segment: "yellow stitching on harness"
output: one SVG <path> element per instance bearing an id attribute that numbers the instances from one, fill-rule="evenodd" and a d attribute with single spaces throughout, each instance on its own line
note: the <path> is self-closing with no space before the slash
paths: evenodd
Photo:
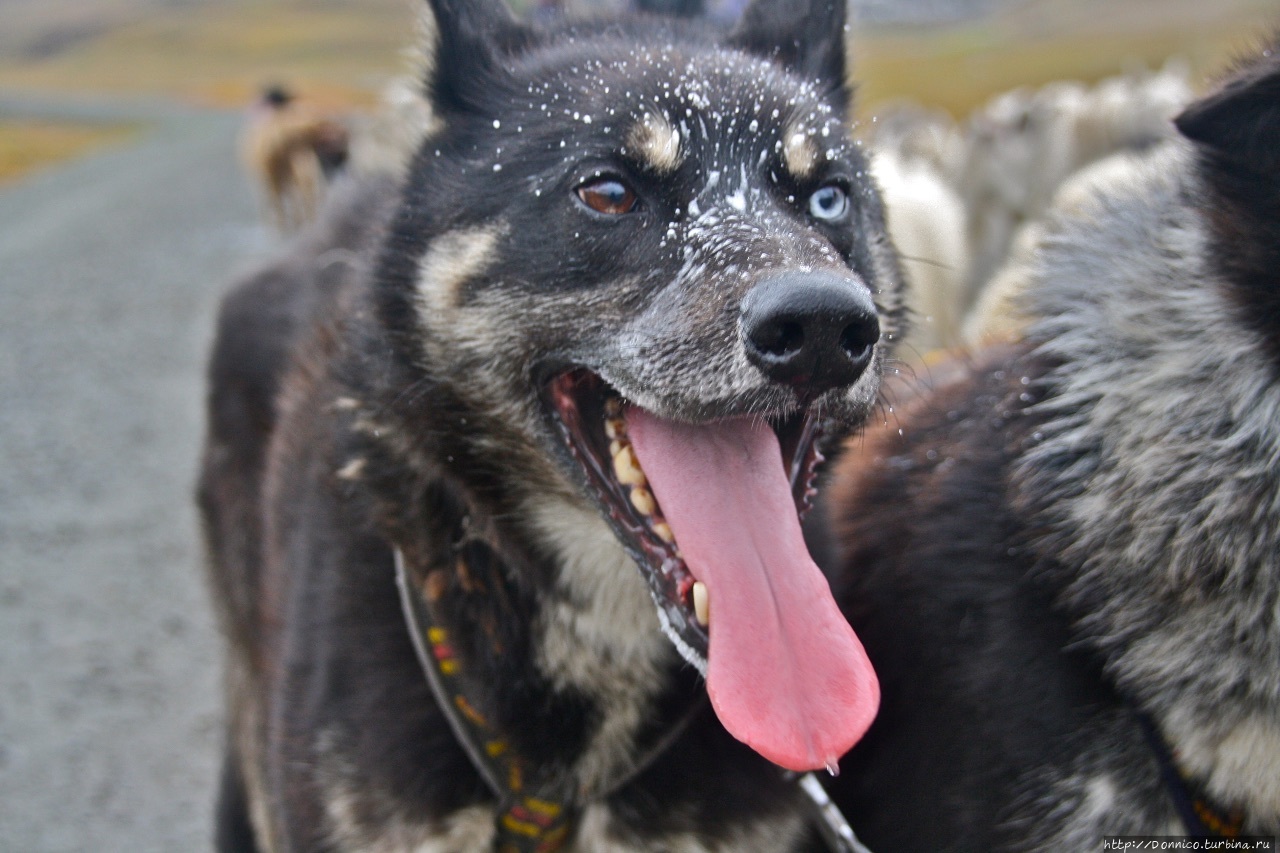
<path id="1" fill-rule="evenodd" d="M 509 814 L 502 816 L 502 824 L 504 828 L 512 832 L 529 837 L 537 838 L 542 835 L 543 829 L 537 824 L 532 822 L 520 820 Z"/>
<path id="2" fill-rule="evenodd" d="M 455 705 L 464 716 L 472 723 L 477 726 L 484 728 L 488 728 L 488 722 L 468 701 L 463 695 L 459 694 L 454 696 L 454 701 Z"/>
<path id="3" fill-rule="evenodd" d="M 535 798 L 526 798 L 522 803 L 529 811 L 542 816 L 553 819 L 559 816 L 562 812 L 562 807 L 556 803 Z"/>
<path id="4" fill-rule="evenodd" d="M 562 848 L 567 839 L 569 827 L 565 824 L 552 831 L 547 834 L 544 841 L 535 849 L 535 853 L 554 853 Z"/>

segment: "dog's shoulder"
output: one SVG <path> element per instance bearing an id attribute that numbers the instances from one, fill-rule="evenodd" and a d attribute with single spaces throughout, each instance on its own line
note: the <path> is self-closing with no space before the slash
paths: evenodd
<path id="1" fill-rule="evenodd" d="M 304 378 L 321 369 L 324 330 L 342 299 L 367 272 L 378 239 L 396 197 L 396 188 L 387 180 L 350 181 L 337 190 L 323 218 L 291 243 L 285 252 L 239 280 L 223 299 L 208 367 L 208 431 L 197 490 L 209 551 L 212 579 L 228 633 L 246 649 L 254 647 L 261 622 L 259 618 L 263 523 L 262 496 L 266 469 L 281 418 L 282 402 L 288 396 L 296 397 Z"/>
<path id="2" fill-rule="evenodd" d="M 224 298 L 218 317 L 215 341 L 209 365 L 211 430 L 217 437 L 259 447 L 275 422 L 276 402 L 282 379 L 305 331 L 322 315 L 337 292 L 368 272 L 375 248 L 396 201 L 396 188 L 389 180 L 372 178 L 340 184 L 321 220 L 289 246 L 285 253 L 243 278 Z"/>

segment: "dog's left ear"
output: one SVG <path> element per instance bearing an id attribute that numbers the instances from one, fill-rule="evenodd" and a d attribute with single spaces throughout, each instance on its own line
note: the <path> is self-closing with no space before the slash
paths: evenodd
<path id="1" fill-rule="evenodd" d="M 534 32 L 517 21 L 503 0 L 424 0 L 421 24 L 423 42 L 421 63 L 426 93 L 434 108 L 443 114 L 477 108 L 514 83 L 506 67 L 512 59 L 536 40 Z"/>
<path id="2" fill-rule="evenodd" d="M 729 44 L 749 52 L 768 56 L 801 76 L 824 82 L 829 88 L 846 87 L 851 63 L 848 48 L 848 0 L 753 0 L 729 36 Z"/>
<path id="3" fill-rule="evenodd" d="M 1234 163 L 1273 179 L 1280 167 L 1280 48 L 1273 46 L 1242 67 L 1215 92 L 1193 103 L 1174 120 L 1182 134 L 1222 162 Z"/>

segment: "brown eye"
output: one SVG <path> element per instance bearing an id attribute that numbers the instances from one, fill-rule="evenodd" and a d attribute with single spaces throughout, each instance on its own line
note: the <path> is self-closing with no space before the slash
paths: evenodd
<path id="1" fill-rule="evenodd" d="M 621 215 L 629 213 L 636 209 L 638 202 L 637 194 L 628 186 L 617 179 L 605 177 L 593 180 L 578 187 L 576 192 L 580 200 L 593 211 L 608 215 Z"/>

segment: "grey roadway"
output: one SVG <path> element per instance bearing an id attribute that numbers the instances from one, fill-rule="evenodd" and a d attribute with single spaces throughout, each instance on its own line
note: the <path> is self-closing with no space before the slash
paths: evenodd
<path id="1" fill-rule="evenodd" d="M 208 851 L 211 803 L 220 739 L 217 642 L 203 583 L 192 492 L 201 435 L 202 363 L 219 294 L 231 278 L 267 250 L 272 240 L 258 224 L 253 198 L 234 161 L 235 116 L 148 105 L 43 104 L 0 96 L 0 114 L 22 112 L 151 120 L 149 130 L 135 142 L 0 188 L 0 851 Z"/>

